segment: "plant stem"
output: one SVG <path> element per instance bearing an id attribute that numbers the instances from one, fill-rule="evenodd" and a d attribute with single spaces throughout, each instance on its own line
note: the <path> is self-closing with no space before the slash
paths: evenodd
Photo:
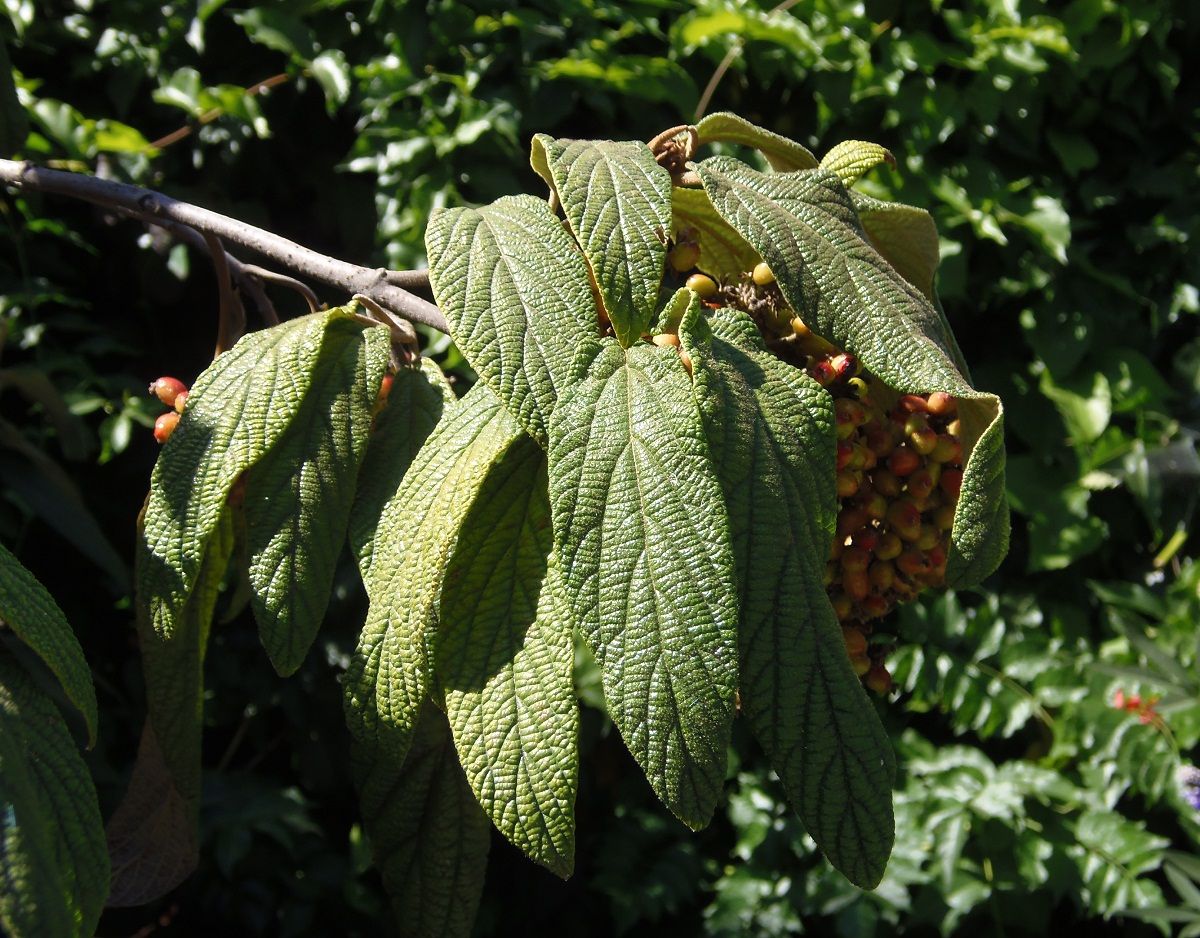
<path id="1" fill-rule="evenodd" d="M 447 320 L 434 304 L 388 282 L 388 272 L 360 266 L 321 254 L 288 239 L 219 213 L 140 187 L 81 174 L 47 169 L 25 162 L 0 159 L 0 181 L 19 188 L 64 195 L 116 210 L 138 213 L 154 220 L 163 219 L 207 233 L 256 252 L 293 271 L 353 293 L 368 296 L 384 309 L 402 318 L 428 325 L 443 332 L 450 331 Z"/>

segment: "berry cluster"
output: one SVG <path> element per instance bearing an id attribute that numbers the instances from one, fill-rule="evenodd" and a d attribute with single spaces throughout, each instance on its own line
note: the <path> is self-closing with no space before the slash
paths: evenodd
<path id="1" fill-rule="evenodd" d="M 922 590 L 944 584 L 949 538 L 961 486 L 963 450 L 955 398 L 943 392 L 901 395 L 862 369 L 857 360 L 816 334 L 790 309 L 768 265 L 761 263 L 736 278 L 720 281 L 693 269 L 701 255 L 692 233 L 683 231 L 668 256 L 671 265 L 709 306 L 731 306 L 752 316 L 774 354 L 805 371 L 834 397 L 837 441 L 836 484 L 839 507 L 836 534 L 825 573 L 827 592 L 843 629 L 843 637 L 854 668 L 870 689 L 882 694 L 891 689 L 891 676 L 883 662 L 890 649 L 885 642 L 871 640 L 873 624 L 900 603 L 913 600 Z"/>
<path id="2" fill-rule="evenodd" d="M 148 393 L 156 397 L 166 406 L 172 409 L 157 418 L 153 433 L 158 444 L 164 444 L 172 434 L 185 408 L 190 389 L 175 377 L 165 376 L 158 378 L 149 385 Z"/>

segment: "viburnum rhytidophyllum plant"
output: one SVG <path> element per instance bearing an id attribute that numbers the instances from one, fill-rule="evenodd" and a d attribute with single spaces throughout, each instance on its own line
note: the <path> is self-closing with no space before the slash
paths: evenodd
<path id="1" fill-rule="evenodd" d="M 348 535 L 366 585 L 370 611 L 345 681 L 345 706 L 363 818 L 402 929 L 415 934 L 466 934 L 481 890 L 491 823 L 532 859 L 564 877 L 572 871 L 578 760 L 573 638 L 580 635 L 599 664 L 608 713 L 662 802 L 689 827 L 704 827 L 722 796 L 732 721 L 746 719 L 808 830 L 831 862 L 859 886 L 879 883 L 893 842 L 891 746 L 862 683 L 886 692 L 885 643 L 873 630 L 882 615 L 929 585 L 970 586 L 993 571 L 1008 545 L 1000 401 L 974 389 L 933 291 L 938 237 L 927 212 L 855 194 L 848 186 L 891 154 L 874 144 L 842 143 L 819 162 L 804 146 L 720 113 L 646 143 L 534 139 L 532 164 L 550 186 L 550 200 L 524 195 L 435 213 L 426 233 L 432 288 L 457 344 L 481 379 L 459 400 L 433 365 L 396 351 L 354 304 L 247 336 L 198 379 L 155 471 L 138 571 L 151 716 L 148 744 L 161 754 L 179 827 L 187 830 L 199 795 L 200 674 L 207 634 L 223 580 L 241 578 L 271 660 L 284 675 L 300 666 L 324 612 L 339 548 Z M 724 155 L 695 161 L 699 146 L 716 140 L 744 145 L 765 155 L 770 173 Z"/>

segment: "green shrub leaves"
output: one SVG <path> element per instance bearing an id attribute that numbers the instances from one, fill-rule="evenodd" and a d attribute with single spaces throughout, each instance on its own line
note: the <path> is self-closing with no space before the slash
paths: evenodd
<path id="1" fill-rule="evenodd" d="M 596 658 L 606 710 L 661 801 L 690 828 L 704 827 L 723 797 L 732 727 L 739 708 L 810 834 L 837 870 L 866 889 L 881 883 L 893 841 L 893 749 L 855 671 L 825 584 L 839 510 L 834 400 L 818 381 L 786 361 L 779 331 L 793 314 L 858 357 L 894 393 L 944 391 L 956 396 L 966 461 L 946 572 L 951 582 L 976 583 L 998 564 L 1008 537 L 1000 401 L 973 389 L 932 290 L 938 244 L 927 213 L 848 193 L 846 186 L 891 154 L 872 143 L 836 146 L 821 164 L 802 146 L 727 114 L 710 117 L 658 154 L 642 143 L 535 138 L 532 163 L 551 187 L 550 203 L 525 195 L 434 213 L 427 234 L 431 285 L 458 345 L 481 380 L 457 401 L 435 367 L 394 353 L 388 406 L 375 403 L 388 359 L 387 335 L 345 309 L 321 313 L 245 338 L 196 381 L 186 414 L 155 468 L 137 577 L 152 726 L 178 798 L 194 812 L 199 792 L 200 677 L 209 626 L 227 578 L 247 556 L 252 606 L 266 650 L 282 675 L 298 669 L 323 617 L 340 548 L 348 533 L 370 606 L 344 681 L 343 697 L 361 813 L 397 917 L 413 935 L 463 935 L 469 930 L 487 859 L 488 821 L 527 856 L 564 878 L 573 871 L 579 716 L 573 677 L 575 632 Z M 776 172 L 764 174 L 726 156 L 684 166 L 676 156 L 697 142 L 724 141 L 759 148 Z"/>

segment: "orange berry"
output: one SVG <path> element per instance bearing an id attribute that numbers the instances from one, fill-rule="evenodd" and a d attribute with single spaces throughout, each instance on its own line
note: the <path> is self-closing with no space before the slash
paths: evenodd
<path id="1" fill-rule="evenodd" d="M 852 656 L 851 661 L 852 667 L 855 673 L 858 677 L 862 677 L 868 673 L 871 669 L 871 663 L 866 654 L 856 656 Z"/>
<path id="2" fill-rule="evenodd" d="M 865 680 L 866 686 L 875 693 L 882 695 L 886 694 L 892 689 L 892 678 L 890 673 L 883 665 L 873 665 L 866 674 Z"/>
<path id="3" fill-rule="evenodd" d="M 154 426 L 154 436 L 158 443 L 162 444 L 166 443 L 169 438 L 173 433 L 180 419 L 180 414 L 174 411 L 170 411 L 158 417 Z"/>
<path id="4" fill-rule="evenodd" d="M 859 629 L 849 626 L 844 626 L 842 630 L 844 641 L 847 651 L 852 657 L 862 655 L 867 651 L 868 643 L 866 637 Z"/>
<path id="5" fill-rule="evenodd" d="M 187 391 L 187 387 L 179 379 L 168 376 L 163 376 L 158 378 L 149 385 L 148 393 L 157 396 L 160 401 L 168 407 L 174 407 L 177 396 L 181 393 Z"/>
<path id="6" fill-rule="evenodd" d="M 957 404 L 955 398 L 946 392 L 936 391 L 927 396 L 927 407 L 929 412 L 938 416 L 948 416 L 954 414 L 957 408 Z"/>
<path id="7" fill-rule="evenodd" d="M 186 389 L 178 394 L 175 398 L 173 406 L 177 413 L 182 414 L 184 411 L 188 397 L 190 392 Z"/>
<path id="8" fill-rule="evenodd" d="M 903 477 L 909 475 L 921 466 L 922 462 L 921 457 L 905 443 L 893 450 L 888 459 L 888 468 L 894 476 Z"/>
<path id="9" fill-rule="evenodd" d="M 872 585 L 882 592 L 891 588 L 895 580 L 895 569 L 891 562 L 878 560 L 871 564 L 868 573 L 869 579 Z"/>
<path id="10" fill-rule="evenodd" d="M 651 342 L 655 345 L 661 348 L 678 348 L 680 344 L 679 335 L 672 333 L 662 333 L 651 337 Z"/>
<path id="11" fill-rule="evenodd" d="M 862 602 L 867 596 L 870 590 L 870 586 L 866 570 L 847 570 L 843 569 L 842 587 L 846 595 L 854 602 Z"/>

